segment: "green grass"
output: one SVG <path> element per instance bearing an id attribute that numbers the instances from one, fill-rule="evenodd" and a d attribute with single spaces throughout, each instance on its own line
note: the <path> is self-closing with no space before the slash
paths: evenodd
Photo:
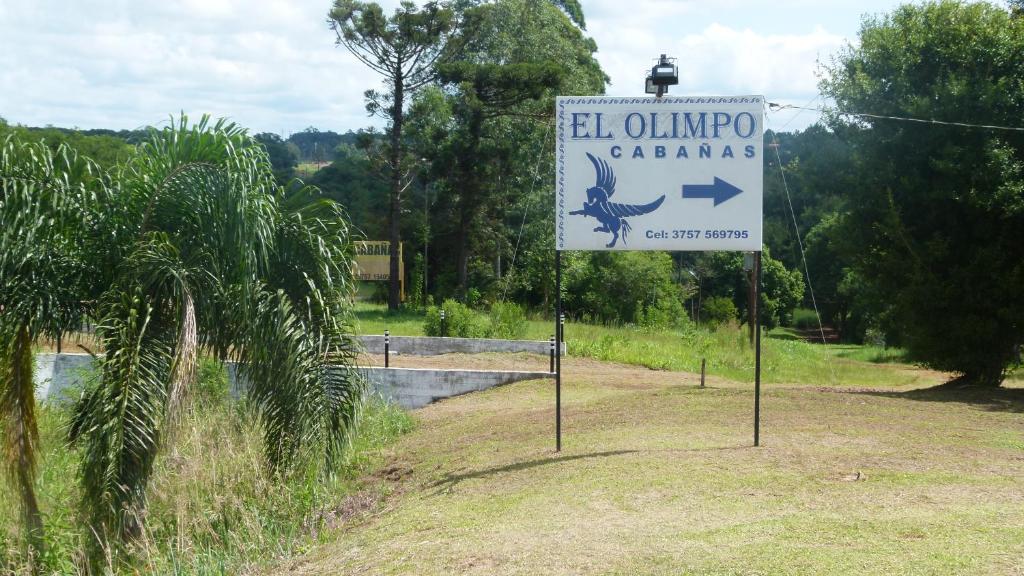
<path id="1" fill-rule="evenodd" d="M 819 318 L 816 312 L 813 309 L 799 308 L 793 312 L 793 326 L 799 329 L 817 329 L 819 326 Z"/>
<path id="2" fill-rule="evenodd" d="M 681 331 L 602 327 L 571 324 L 565 328 L 569 354 L 663 370 L 699 372 L 702 359 L 706 359 L 707 373 L 741 382 L 752 382 L 754 377 L 755 356 L 746 331 L 728 326 L 711 331 L 700 329 Z M 874 355 L 878 352 L 860 352 L 862 347 L 844 346 L 823 346 L 792 338 L 786 330 L 767 332 L 762 341 L 762 382 L 770 384 L 803 384 L 841 386 L 900 386 L 912 384 L 920 380 L 921 375 L 900 364 L 880 365 L 863 361 L 858 355 Z"/>
<path id="3" fill-rule="evenodd" d="M 128 559 L 114 566 L 117 573 L 194 574 L 237 573 L 305 551 L 327 530 L 348 514 L 372 509 L 383 494 L 380 486 L 365 484 L 361 477 L 369 470 L 379 466 L 389 445 L 414 426 L 409 413 L 375 399 L 368 403 L 348 458 L 331 478 L 318 478 L 308 467 L 282 479 L 268 477 L 264 464 L 260 437 L 236 402 L 228 402 L 217 386 L 225 386 L 222 369 L 216 372 L 204 363 L 196 404 L 203 407 L 186 416 L 178 429 L 173 446 L 161 454 L 150 486 L 148 515 L 144 537 Z M 42 452 L 38 493 L 46 528 L 46 557 L 42 560 L 45 574 L 80 574 L 80 560 L 87 533 L 78 515 L 79 491 L 76 476 L 78 453 L 63 442 L 70 415 L 68 408 L 45 405 L 39 411 Z M 21 554 L 17 500 L 5 482 L 0 487 L 0 573 L 28 573 Z"/>
<path id="4" fill-rule="evenodd" d="M 876 364 L 905 363 L 909 362 L 905 351 L 899 348 L 889 348 L 877 346 L 863 345 L 836 344 L 829 347 L 840 357 L 851 360 L 857 360 Z"/>
<path id="5" fill-rule="evenodd" d="M 1019 382 L 1024 382 L 1024 365 L 1019 365 L 1011 369 L 1007 377 L 1008 380 Z"/>
<path id="6" fill-rule="evenodd" d="M 563 452 L 553 452 L 553 393 L 549 381 L 516 384 L 445 401 L 417 412 L 417 430 L 401 439 L 387 468 L 404 470 L 382 515 L 347 527 L 297 561 L 281 563 L 275 573 L 462 574 L 995 574 L 1018 575 L 1024 552 L 1024 389 L 961 393 L 945 390 L 836 393 L 809 387 L 766 387 L 763 402 L 762 448 L 751 448 L 751 386 L 717 379 L 701 391 L 692 376 L 570 358 L 567 363 L 563 394 Z"/>
<path id="7" fill-rule="evenodd" d="M 421 312 L 404 309 L 392 312 L 387 309 L 386 305 L 380 305 L 361 302 L 356 304 L 356 330 L 359 334 L 372 335 L 383 335 L 385 330 L 389 330 L 392 335 L 401 336 L 422 336 L 425 315 Z"/>
<path id="8" fill-rule="evenodd" d="M 567 321 L 565 335 L 569 355 L 640 366 L 658 370 L 699 372 L 703 358 L 709 374 L 743 382 L 754 382 L 754 353 L 745 331 L 733 326 L 725 326 L 712 330 L 701 328 L 685 329 L 654 329 L 626 326 L 598 326 Z M 903 386 L 922 382 L 922 375 L 903 363 L 902 350 L 856 345 L 822 345 L 805 342 L 789 329 L 778 329 L 764 333 L 762 341 L 762 381 L 766 383 L 838 386 Z M 361 304 L 357 307 L 358 331 L 363 334 L 381 334 L 387 328 L 392 335 L 423 336 L 423 315 L 405 310 L 389 314 L 384 306 Z M 547 340 L 553 333 L 553 321 L 529 320 L 524 339 Z"/>

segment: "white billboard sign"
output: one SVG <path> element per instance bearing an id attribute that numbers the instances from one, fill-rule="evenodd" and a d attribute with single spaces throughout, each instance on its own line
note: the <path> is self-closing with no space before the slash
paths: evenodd
<path id="1" fill-rule="evenodd" d="M 649 98 L 561 97 L 557 99 L 556 194 L 556 248 L 560 250 L 760 251 L 762 242 L 763 150 L 763 96 L 742 96 L 738 97 L 677 97 Z"/>

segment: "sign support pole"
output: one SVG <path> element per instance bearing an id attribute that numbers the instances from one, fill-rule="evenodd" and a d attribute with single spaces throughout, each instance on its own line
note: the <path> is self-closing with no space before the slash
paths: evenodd
<path id="1" fill-rule="evenodd" d="M 761 264 L 762 252 L 758 251 L 755 255 L 755 261 L 754 265 L 753 276 L 755 287 L 755 297 L 753 307 L 753 316 L 752 321 L 755 322 L 756 341 L 755 346 L 755 392 L 754 415 L 754 446 L 758 447 L 760 443 L 760 402 L 761 368 L 761 326 L 758 309 L 759 305 L 761 289 Z"/>
<path id="2" fill-rule="evenodd" d="M 561 353 L 563 336 L 561 323 L 562 311 L 561 276 L 561 251 L 555 250 L 555 257 L 556 295 L 555 331 L 556 336 L 555 347 L 556 412 L 556 452 L 561 452 Z"/>

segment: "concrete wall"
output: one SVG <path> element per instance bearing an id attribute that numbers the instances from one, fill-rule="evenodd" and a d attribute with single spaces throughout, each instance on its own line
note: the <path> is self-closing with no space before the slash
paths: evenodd
<path id="1" fill-rule="evenodd" d="M 545 372 L 419 369 L 403 368 L 375 368 L 362 368 L 362 370 L 372 389 L 383 397 L 405 408 L 411 409 L 423 407 L 435 401 L 471 392 L 484 390 L 498 386 L 520 381 L 553 378 L 553 374 Z"/>
<path id="2" fill-rule="evenodd" d="M 365 367 L 360 369 L 368 381 L 370 390 L 407 409 L 419 408 L 438 400 L 519 381 L 552 378 L 553 374 L 545 372 L 468 370 L 453 370 Z M 37 398 L 57 401 L 68 400 L 72 393 L 80 388 L 92 366 L 93 358 L 86 354 L 37 354 L 36 359 L 36 372 L 35 377 Z M 230 361 L 226 366 L 228 374 L 229 388 L 232 397 L 238 397 L 244 393 L 244 382 L 238 377 L 236 364 Z"/>
<path id="3" fill-rule="evenodd" d="M 36 389 L 36 397 L 41 400 L 46 399 L 60 401 L 65 396 L 77 393 L 92 368 L 93 362 L 93 357 L 87 354 L 67 354 L 41 353 L 36 355 L 35 360 L 36 365 L 34 378 Z"/>
<path id="4" fill-rule="evenodd" d="M 369 392 L 378 394 L 385 399 L 407 409 L 421 408 L 435 401 L 472 392 L 520 381 L 554 378 L 554 374 L 547 372 L 431 369 L 360 367 L 360 371 L 368 383 Z M 244 394 L 246 384 L 238 373 L 236 363 L 227 363 L 230 395 L 236 398 Z"/>
<path id="5" fill-rule="evenodd" d="M 418 355 L 426 356 L 453 353 L 481 353 L 488 352 L 511 353 L 529 353 L 549 355 L 551 349 L 549 341 L 506 340 L 495 339 L 422 337 L 390 336 L 390 351 L 395 354 Z M 383 354 L 385 337 L 381 336 L 359 336 L 365 351 L 372 354 Z M 562 342 L 562 353 L 566 355 L 566 345 Z"/>

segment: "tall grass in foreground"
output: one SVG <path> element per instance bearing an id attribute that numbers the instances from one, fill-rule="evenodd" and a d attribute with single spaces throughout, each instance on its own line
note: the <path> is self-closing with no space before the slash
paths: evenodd
<path id="1" fill-rule="evenodd" d="M 326 479 L 317 473 L 316 465 L 300 468 L 284 479 L 271 478 L 265 470 L 260 433 L 250 425 L 241 406 L 227 399 L 223 382 L 223 371 L 205 364 L 195 405 L 178 428 L 174 449 L 161 458 L 153 475 L 145 533 L 129 554 L 107 566 L 115 573 L 200 574 L 234 573 L 299 552 L 319 539 L 324 525 L 337 521 L 346 499 L 357 492 L 381 489 L 361 486 L 358 476 L 379 463 L 382 449 L 414 425 L 409 414 L 378 399 L 367 401 L 353 446 L 335 475 Z M 68 408 L 45 405 L 40 408 L 40 428 L 43 446 L 39 496 L 47 529 L 42 572 L 56 574 L 77 574 L 83 571 L 84 524 L 79 507 L 80 494 L 76 477 L 79 454 L 64 442 L 70 416 Z M 0 495 L 0 573 L 28 574 L 28 567 L 20 552 L 19 516 L 8 486 L 2 485 Z M 365 500 L 371 502 L 379 495 L 370 493 Z"/>

